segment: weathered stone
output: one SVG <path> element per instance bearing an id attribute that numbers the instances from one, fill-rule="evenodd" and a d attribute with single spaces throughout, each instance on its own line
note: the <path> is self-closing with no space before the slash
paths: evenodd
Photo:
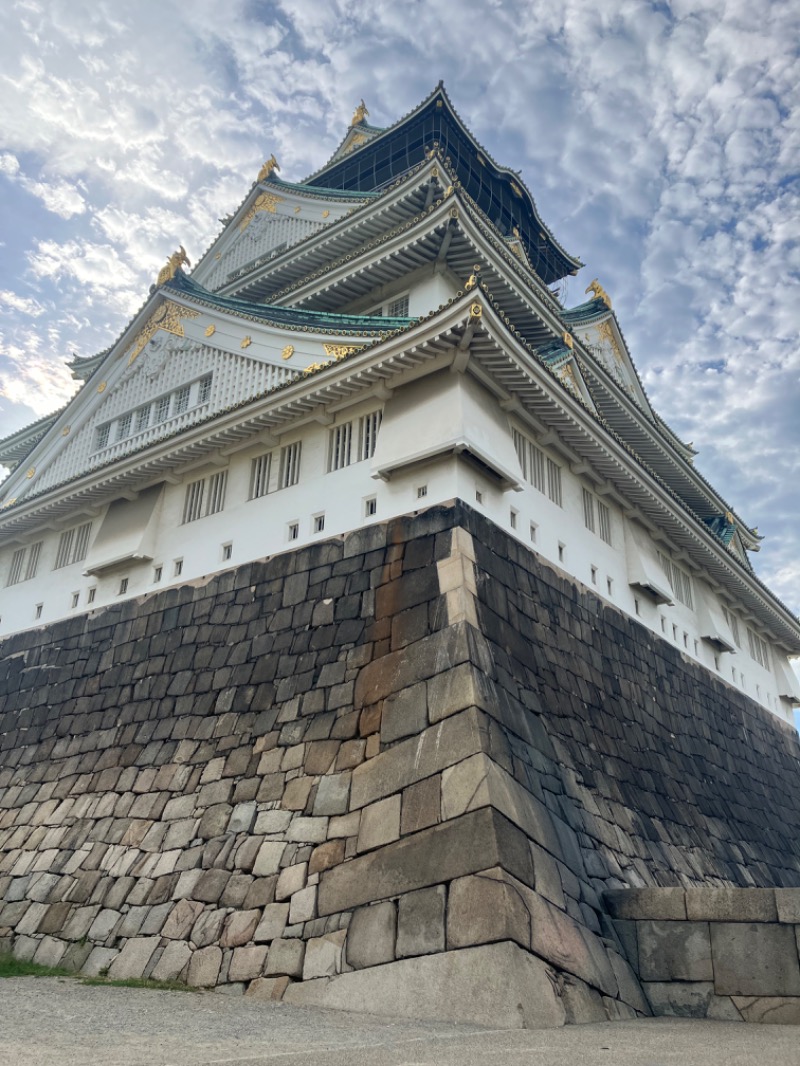
<path id="1" fill-rule="evenodd" d="M 639 980 L 630 965 L 623 957 L 613 950 L 608 950 L 607 956 L 613 970 L 619 992 L 619 998 L 640 1013 L 646 1015 L 650 1014 L 650 1009 L 641 987 Z"/>
<path id="2" fill-rule="evenodd" d="M 228 825 L 227 831 L 231 833 L 250 833 L 253 829 L 257 813 L 257 804 L 254 802 L 238 803 L 233 809 Z"/>
<path id="3" fill-rule="evenodd" d="M 744 1020 L 738 1009 L 735 1005 L 731 997 L 715 995 L 711 997 L 707 1010 L 706 1015 L 708 1019 L 720 1021 L 732 1021 L 741 1022 Z"/>
<path id="4" fill-rule="evenodd" d="M 192 948 L 184 941 L 173 941 L 166 946 L 161 956 L 152 970 L 150 975 L 153 980 L 162 981 L 174 981 L 180 978 L 187 966 L 192 956 Z"/>
<path id="5" fill-rule="evenodd" d="M 276 873 L 280 868 L 280 862 L 285 849 L 285 844 L 280 841 L 265 841 L 261 846 L 253 866 L 253 874 L 258 877 Z"/>
<path id="6" fill-rule="evenodd" d="M 536 1028 L 562 1026 L 565 1020 L 564 1006 L 554 987 L 552 972 L 544 963 L 512 944 L 503 943 L 403 960 L 381 966 L 339 975 L 334 980 L 309 981 L 310 974 L 304 973 L 304 982 L 289 985 L 283 1001 L 302 1006 L 314 1005 L 349 1010 L 364 1010 L 365 1006 L 373 1013 L 420 1019 L 444 1020 L 488 1026 L 492 1028 Z"/>
<path id="7" fill-rule="evenodd" d="M 394 960 L 395 954 L 396 924 L 396 905 L 390 901 L 356 909 L 353 915 L 347 931 L 346 958 L 349 965 L 356 969 L 382 964 Z"/>
<path id="8" fill-rule="evenodd" d="M 194 887 L 193 894 L 195 899 L 207 903 L 217 903 L 231 875 L 228 871 L 220 869 L 211 869 L 205 871 Z"/>
<path id="9" fill-rule="evenodd" d="M 275 901 L 285 900 L 306 886 L 308 867 L 306 861 L 285 867 L 280 873 L 275 890 Z"/>
<path id="10" fill-rule="evenodd" d="M 90 940 L 100 943 L 112 936 L 121 918 L 120 912 L 109 910 L 102 910 L 95 919 L 90 928 L 88 936 Z M 18 928 L 18 932 L 25 932 L 21 927 L 22 922 Z M 27 920 L 28 914 L 25 917 Z"/>
<path id="11" fill-rule="evenodd" d="M 204 948 L 218 942 L 226 916 L 226 911 L 222 909 L 206 910 L 200 914 L 191 932 L 190 941 L 197 948 Z"/>
<path id="12" fill-rule="evenodd" d="M 284 833 L 288 827 L 292 819 L 292 814 L 290 811 L 278 810 L 261 811 L 257 816 L 254 826 L 254 833 L 267 835 Z"/>
<path id="13" fill-rule="evenodd" d="M 561 997 L 564 1007 L 566 1024 L 602 1023 L 607 1021 L 607 1014 L 603 999 L 600 993 L 572 975 L 565 975 L 561 983 Z"/>
<path id="14" fill-rule="evenodd" d="M 715 990 L 719 995 L 769 997 L 800 996 L 800 967 L 797 943 L 793 928 L 787 925 L 755 923 L 711 923 L 711 945 L 713 953 Z"/>
<path id="15" fill-rule="evenodd" d="M 649 982 L 643 982 L 642 987 L 650 1003 L 654 1015 L 661 1016 L 669 1016 L 702 1018 L 706 1017 L 710 1002 L 714 997 L 714 985 L 710 982 Z"/>
<path id="16" fill-rule="evenodd" d="M 303 980 L 308 981 L 316 978 L 329 977 L 341 973 L 343 958 L 343 947 L 346 935 L 346 930 L 339 930 L 307 941 L 303 969 Z"/>
<path id="17" fill-rule="evenodd" d="M 317 916 L 317 894 L 318 890 L 316 885 L 312 885 L 293 894 L 290 901 L 289 921 L 291 925 L 311 920 Z"/>
<path id="18" fill-rule="evenodd" d="M 160 937 L 156 936 L 129 939 L 109 968 L 109 975 L 112 979 L 125 980 L 133 978 L 141 978 L 147 976 L 149 963 L 160 944 Z"/>
<path id="19" fill-rule="evenodd" d="M 459 948 L 503 940 L 512 940 L 525 947 L 530 948 L 531 928 L 531 918 L 524 901 L 514 887 L 497 878 L 478 875 L 457 879 L 451 883 L 447 912 L 447 949 Z"/>
<path id="20" fill-rule="evenodd" d="M 478 707 L 482 709 L 489 709 L 475 668 L 472 663 L 466 662 L 450 670 L 440 673 L 428 682 L 428 709 L 429 719 L 431 724 L 471 707 Z"/>
<path id="21" fill-rule="evenodd" d="M 95 977 L 107 974 L 113 961 L 119 953 L 119 949 L 115 949 L 99 947 L 94 947 L 82 968 L 82 973 L 87 976 L 91 977 Z"/>
<path id="22" fill-rule="evenodd" d="M 228 973 L 228 982 L 248 981 L 260 976 L 264 969 L 267 953 L 267 945 L 256 945 L 247 947 L 236 947 L 233 952 Z"/>
<path id="23" fill-rule="evenodd" d="M 401 896 L 398 901 L 398 925 L 396 950 L 398 958 L 434 953 L 445 950 L 445 893 L 444 886 L 435 886 Z"/>
<path id="24" fill-rule="evenodd" d="M 54 967 L 59 965 L 67 949 L 68 945 L 66 941 L 50 936 L 46 936 L 40 941 L 32 960 L 39 965 L 45 966 Z"/>
<path id="25" fill-rule="evenodd" d="M 265 972 L 268 976 L 287 975 L 291 977 L 300 978 L 302 974 L 305 951 L 305 943 L 299 939 L 275 939 L 269 948 Z"/>
<path id="26" fill-rule="evenodd" d="M 774 889 L 760 889 L 725 887 L 714 888 L 690 888 L 686 890 L 686 902 L 687 916 L 690 921 L 759 922 L 773 922 L 778 920 Z"/>
<path id="27" fill-rule="evenodd" d="M 398 692 L 388 698 L 385 702 L 381 718 L 380 732 L 382 743 L 390 743 L 408 736 L 414 736 L 423 731 L 428 724 L 427 711 L 426 683 L 422 682 Z"/>
<path id="28" fill-rule="evenodd" d="M 708 922 L 640 921 L 637 925 L 639 956 L 638 972 L 642 980 L 659 982 L 677 980 L 700 982 L 713 980 L 712 957 Z"/>
<path id="29" fill-rule="evenodd" d="M 342 815 L 347 812 L 350 787 L 350 773 L 337 773 L 325 776 L 320 780 L 313 806 L 313 815 L 320 816 Z"/>
<path id="30" fill-rule="evenodd" d="M 436 824 L 441 821 L 441 775 L 434 775 L 403 790 L 402 797 L 401 826 L 401 835 L 407 835 Z"/>
<path id="31" fill-rule="evenodd" d="M 163 937 L 174 940 L 187 940 L 198 917 L 204 908 L 201 902 L 182 899 L 177 902 L 170 912 L 161 931 Z"/>
<path id="32" fill-rule="evenodd" d="M 327 837 L 328 817 L 296 817 L 291 823 L 287 832 L 287 839 L 292 842 L 307 843 L 323 843 Z"/>
<path id="33" fill-rule="evenodd" d="M 281 936 L 288 923 L 289 909 L 289 903 L 274 903 L 267 905 L 264 909 L 262 918 L 254 934 L 254 941 L 259 942 L 270 941 Z"/>
<path id="34" fill-rule="evenodd" d="M 264 1001 L 280 1001 L 284 996 L 286 990 L 290 983 L 290 978 L 287 976 L 271 978 L 258 978 L 250 983 L 245 993 L 247 998 Z"/>
<path id="35" fill-rule="evenodd" d="M 344 839 L 333 839 L 315 848 L 309 861 L 309 874 L 315 874 L 339 864 L 344 860 L 345 843 Z"/>
<path id="36" fill-rule="evenodd" d="M 485 808 L 455 820 L 431 828 L 359 857 L 323 873 L 321 877 L 318 906 L 321 916 L 350 910 L 365 903 L 451 880 L 484 868 L 486 864 L 501 865 L 525 883 L 533 880 L 532 860 L 526 838 L 503 817 Z"/>
<path id="37" fill-rule="evenodd" d="M 604 901 L 612 917 L 620 919 L 645 920 L 686 920 L 685 890 L 681 888 L 642 888 L 634 889 L 613 890 L 605 892 Z"/>
<path id="38" fill-rule="evenodd" d="M 743 1020 L 750 1023 L 800 1025 L 800 997 L 791 997 L 787 996 L 775 997 L 760 996 L 748 997 L 732 996 L 732 1003 L 739 1012 Z"/>
<path id="39" fill-rule="evenodd" d="M 300 811 L 304 810 L 307 804 L 311 790 L 312 782 L 309 777 L 298 777 L 290 781 L 286 784 L 282 799 L 282 804 L 287 810 L 294 811 Z"/>
<path id="40" fill-rule="evenodd" d="M 794 888 L 792 889 L 775 889 L 774 891 L 776 902 L 778 921 L 782 923 L 795 924 L 800 924 L 800 888 Z"/>
<path id="41" fill-rule="evenodd" d="M 222 963 L 222 952 L 219 947 L 213 945 L 196 950 L 191 958 L 187 975 L 187 983 L 193 987 L 213 987 L 217 983 Z"/>
<path id="42" fill-rule="evenodd" d="M 361 812 L 361 819 L 358 837 L 358 851 L 365 851 L 374 849 L 398 839 L 400 834 L 401 795 L 394 795 L 363 808 Z"/>
<path id="43" fill-rule="evenodd" d="M 243 946 L 252 940 L 257 926 L 261 917 L 261 913 L 258 909 L 248 911 L 234 911 L 227 919 L 219 942 L 221 947 L 226 948 Z"/>

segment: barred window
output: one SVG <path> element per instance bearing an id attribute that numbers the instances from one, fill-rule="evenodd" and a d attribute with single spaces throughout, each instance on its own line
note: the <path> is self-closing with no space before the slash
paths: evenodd
<path id="1" fill-rule="evenodd" d="M 515 429 L 513 432 L 514 444 L 522 469 L 524 478 L 539 491 L 543 493 L 547 493 L 546 468 L 546 456 L 538 447 L 523 434 Z"/>
<path id="2" fill-rule="evenodd" d="M 150 424 L 151 406 L 148 404 L 138 409 L 135 413 L 135 432 L 139 432 L 147 428 Z"/>
<path id="3" fill-rule="evenodd" d="M 107 423 L 96 428 L 96 437 L 95 442 L 96 450 L 100 450 L 104 448 L 108 445 L 110 435 L 111 423 Z"/>
<path id="4" fill-rule="evenodd" d="M 198 386 L 198 394 L 197 403 L 201 404 L 205 403 L 210 399 L 212 380 L 212 376 L 210 374 L 200 379 Z"/>
<path id="5" fill-rule="evenodd" d="M 223 509 L 227 482 L 227 470 L 223 470 L 203 479 L 199 479 L 187 485 L 183 511 L 182 524 L 187 524 L 209 515 L 219 512 Z"/>
<path id="6" fill-rule="evenodd" d="M 585 527 L 592 532 L 595 532 L 595 499 L 591 492 L 584 488 L 582 492 Z"/>
<path id="7" fill-rule="evenodd" d="M 373 458 L 376 446 L 378 432 L 381 424 L 382 416 L 382 411 L 375 411 L 367 415 L 360 417 L 359 422 L 358 461 Z"/>
<path id="8" fill-rule="evenodd" d="M 266 453 L 251 460 L 249 499 L 254 499 L 259 498 L 267 494 L 269 490 L 269 486 L 271 470 L 271 453 Z"/>
<path id="9" fill-rule="evenodd" d="M 748 627 L 747 631 L 750 656 L 764 668 L 769 669 L 770 663 L 768 645 L 753 630 Z"/>
<path id="10" fill-rule="evenodd" d="M 186 385 L 175 392 L 174 397 L 173 414 L 176 415 L 184 412 L 189 408 L 190 390 L 190 386 Z"/>
<path id="11" fill-rule="evenodd" d="M 26 553 L 26 548 L 21 548 L 14 551 L 12 556 L 11 565 L 6 583 L 7 587 L 20 582 L 22 579 L 22 570 Z"/>
<path id="12" fill-rule="evenodd" d="M 89 522 L 65 531 L 60 535 L 54 569 L 59 569 L 85 559 L 87 554 L 92 523 Z"/>
<path id="13" fill-rule="evenodd" d="M 351 464 L 351 451 L 353 423 L 347 422 L 330 429 L 329 438 L 328 471 L 339 470 Z"/>
<path id="14" fill-rule="evenodd" d="M 118 420 L 117 427 L 116 440 L 122 440 L 130 436 L 132 424 L 132 413 L 127 413 Z"/>
<path id="15" fill-rule="evenodd" d="M 279 484 L 280 488 L 286 488 L 297 484 L 299 479 L 301 452 L 301 443 L 299 441 L 281 448 L 280 459 Z"/>
<path id="16" fill-rule="evenodd" d="M 167 420 L 169 416 L 171 396 L 169 395 L 160 397 L 156 403 L 155 417 L 154 422 L 158 424 Z"/>
<path id="17" fill-rule="evenodd" d="M 693 601 L 691 579 L 682 569 L 663 553 L 658 551 L 659 560 L 669 580 L 670 585 L 677 600 L 693 610 Z"/>
<path id="18" fill-rule="evenodd" d="M 610 545 L 612 544 L 611 523 L 611 515 L 609 507 L 598 500 L 597 502 L 598 522 L 599 534 L 602 540 Z"/>
<path id="19" fill-rule="evenodd" d="M 559 506 L 562 506 L 562 491 L 561 468 L 551 459 L 547 457 L 547 493 L 550 499 Z"/>
<path id="20" fill-rule="evenodd" d="M 396 298 L 388 304 L 387 313 L 389 317 L 407 317 L 409 312 L 409 295 L 405 294 Z"/>

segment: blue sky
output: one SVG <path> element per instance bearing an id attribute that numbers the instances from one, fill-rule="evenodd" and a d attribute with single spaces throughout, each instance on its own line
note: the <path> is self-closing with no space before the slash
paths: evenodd
<path id="1" fill-rule="evenodd" d="M 195 261 L 219 230 L 218 219 L 238 206 L 266 157 L 275 152 L 284 178 L 298 181 L 324 163 L 342 137 L 362 95 L 375 125 L 389 124 L 416 105 L 441 78 L 464 121 L 499 163 L 520 170 L 545 220 L 565 248 L 588 265 L 569 285 L 568 303 L 578 303 L 596 275 L 608 291 L 651 399 L 664 419 L 700 451 L 695 465 L 766 539 L 755 563 L 758 572 L 795 612 L 800 611 L 800 334 L 798 173 L 800 169 L 800 6 L 793 0 L 560 1 L 342 0 L 226 1 L 141 0 L 127 6 L 104 0 L 5 0 L 0 18 L 0 435 L 14 431 L 61 405 L 76 388 L 64 363 L 71 353 L 88 356 L 111 343 L 140 304 L 167 255 L 181 242 Z"/>

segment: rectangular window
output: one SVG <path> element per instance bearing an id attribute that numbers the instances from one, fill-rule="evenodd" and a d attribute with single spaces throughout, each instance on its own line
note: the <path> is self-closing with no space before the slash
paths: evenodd
<path id="1" fill-rule="evenodd" d="M 42 545 L 43 541 L 39 541 L 30 546 L 24 580 L 30 580 L 36 576 Z"/>
<path id="2" fill-rule="evenodd" d="M 370 459 L 374 455 L 377 439 L 377 435 L 380 427 L 382 415 L 381 411 L 376 411 L 359 418 L 358 461 Z"/>
<path id="3" fill-rule="evenodd" d="M 231 560 L 232 556 L 232 543 L 227 543 L 222 545 L 222 560 L 227 561 Z"/>
<path id="4" fill-rule="evenodd" d="M 349 466 L 351 462 L 351 451 L 353 423 L 349 422 L 330 429 L 329 438 L 328 471 L 334 471 Z"/>
<path id="5" fill-rule="evenodd" d="M 365 517 L 370 517 L 375 515 L 377 511 L 377 501 L 376 497 L 369 497 L 364 502 L 364 509 Z"/>
<path id="6" fill-rule="evenodd" d="M 27 550 L 26 548 L 21 548 L 14 551 L 11 562 L 11 565 L 6 583 L 7 587 L 13 585 L 22 581 L 23 566 Z"/>
<path id="7" fill-rule="evenodd" d="M 171 395 L 167 395 L 160 398 L 156 401 L 155 416 L 154 420 L 156 424 L 162 423 L 169 418 Z"/>
<path id="8" fill-rule="evenodd" d="M 325 514 L 320 514 L 313 517 L 313 532 L 318 533 L 324 531 L 325 525 Z"/>
<path id="9" fill-rule="evenodd" d="M 177 390 L 174 395 L 173 413 L 176 415 L 184 412 L 188 409 L 190 397 L 190 386 L 187 385 Z"/>
<path id="10" fill-rule="evenodd" d="M 110 435 L 111 423 L 107 423 L 96 428 L 96 433 L 95 446 L 97 450 L 104 449 L 108 444 Z"/>
<path id="11" fill-rule="evenodd" d="M 301 452 L 301 443 L 299 441 L 281 448 L 280 459 L 279 485 L 282 489 L 298 484 L 299 479 Z"/>
<path id="12" fill-rule="evenodd" d="M 92 524 L 90 522 L 63 532 L 59 539 L 54 569 L 58 569 L 85 559 L 87 553 Z"/>
<path id="13" fill-rule="evenodd" d="M 550 499 L 559 506 L 562 506 L 562 493 L 561 468 L 551 459 L 547 457 L 547 493 Z"/>
<path id="14" fill-rule="evenodd" d="M 118 441 L 126 439 L 130 436 L 132 424 L 132 414 L 128 413 L 120 418 L 117 422 L 116 438 Z"/>
<path id="15" fill-rule="evenodd" d="M 198 394 L 197 403 L 202 404 L 208 402 L 211 393 L 212 377 L 211 375 L 207 375 L 198 381 Z"/>
<path id="16" fill-rule="evenodd" d="M 545 494 L 548 490 L 546 477 L 547 461 L 545 454 L 531 441 L 523 434 L 516 430 L 513 430 L 514 445 L 521 465 L 524 478 L 539 491 Z"/>
<path id="17" fill-rule="evenodd" d="M 79 592 L 74 592 L 72 595 L 72 600 L 71 604 L 72 608 L 76 608 L 79 603 Z"/>
<path id="18" fill-rule="evenodd" d="M 95 601 L 96 593 L 96 587 L 92 587 L 88 589 L 87 596 L 87 603 L 91 604 Z"/>
<path id="19" fill-rule="evenodd" d="M 601 539 L 610 545 L 612 544 L 611 529 L 611 519 L 609 507 L 601 502 L 597 500 L 598 525 L 598 529 Z"/>
<path id="20" fill-rule="evenodd" d="M 119 596 L 127 593 L 129 581 L 128 577 L 121 578 L 119 589 Z"/>
<path id="21" fill-rule="evenodd" d="M 397 297 L 388 304 L 387 309 L 387 315 L 390 317 L 407 317 L 409 312 L 409 295 L 405 294 Z"/>
<path id="22" fill-rule="evenodd" d="M 182 574 L 183 564 L 183 558 L 178 559 L 174 560 L 174 566 L 173 570 L 174 576 L 179 576 Z"/>
<path id="23" fill-rule="evenodd" d="M 659 551 L 658 558 L 668 578 L 676 599 L 693 610 L 693 601 L 691 579 L 682 569 L 663 553 Z"/>
<path id="24" fill-rule="evenodd" d="M 595 532 L 595 503 L 594 496 L 587 489 L 583 488 L 582 493 L 584 517 L 584 521 L 586 528 L 592 532 Z"/>
<path id="25" fill-rule="evenodd" d="M 422 485 L 417 488 L 417 498 L 423 498 L 427 496 L 428 490 L 427 485 Z"/>
<path id="26" fill-rule="evenodd" d="M 299 537 L 299 523 L 295 522 L 288 524 L 288 540 L 291 541 L 297 540 Z"/>
<path id="27" fill-rule="evenodd" d="M 35 617 L 37 620 L 41 618 L 43 609 L 43 603 L 38 603 L 35 608 Z"/>
<path id="28" fill-rule="evenodd" d="M 750 656 L 764 668 L 769 669 L 770 665 L 768 646 L 753 630 L 748 627 L 747 630 Z"/>
<path id="29" fill-rule="evenodd" d="M 722 610 L 724 617 L 730 628 L 737 647 L 741 648 L 739 626 L 737 617 L 730 612 L 723 604 L 722 606 Z"/>
<path id="30" fill-rule="evenodd" d="M 221 511 L 224 506 L 227 478 L 227 470 L 223 470 L 206 478 L 197 480 L 187 485 L 183 514 L 182 524 L 186 524 L 201 518 Z"/>
<path id="31" fill-rule="evenodd" d="M 141 432 L 149 426 L 150 420 L 151 408 L 149 404 L 138 409 L 135 413 L 134 421 L 135 427 L 135 432 Z"/>
<path id="32" fill-rule="evenodd" d="M 252 459 L 251 463 L 249 497 L 250 500 L 265 496 L 269 490 L 269 486 L 271 470 L 271 453 L 267 453 Z"/>
<path id="33" fill-rule="evenodd" d="M 517 523 L 518 513 L 515 509 L 511 509 L 509 519 L 510 517 L 510 525 L 512 529 L 517 529 Z"/>
<path id="34" fill-rule="evenodd" d="M 162 580 L 163 572 L 163 565 L 158 565 L 154 567 L 153 576 L 153 582 L 158 583 Z"/>

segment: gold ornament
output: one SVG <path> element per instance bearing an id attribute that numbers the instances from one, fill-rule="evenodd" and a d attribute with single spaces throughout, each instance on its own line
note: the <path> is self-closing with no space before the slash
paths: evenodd
<path id="1" fill-rule="evenodd" d="M 351 346 L 339 344 L 327 343 L 323 343 L 323 347 L 327 356 L 332 357 L 338 360 L 361 350 L 361 346 Z"/>
<path id="2" fill-rule="evenodd" d="M 322 213 L 322 218 L 326 218 L 330 216 L 330 211 L 326 208 Z"/>
<path id="3" fill-rule="evenodd" d="M 482 317 L 482 305 L 477 301 L 470 305 L 470 320 L 476 320 Z"/>
<path id="4" fill-rule="evenodd" d="M 369 112 L 362 97 L 362 99 L 355 110 L 350 125 L 351 127 L 360 124 L 369 116 Z"/>
<path id="5" fill-rule="evenodd" d="M 62 436 L 67 436 L 70 434 L 71 430 L 71 426 L 67 425 L 62 430 Z"/>
<path id="6" fill-rule="evenodd" d="M 612 305 L 611 300 L 604 288 L 600 285 L 598 280 L 594 279 L 588 286 L 585 291 L 585 295 L 592 291 L 594 299 L 598 299 L 605 303 L 608 308 L 610 309 Z"/>
<path id="7" fill-rule="evenodd" d="M 200 312 L 183 306 L 167 300 L 153 314 L 137 336 L 129 351 L 128 364 L 130 366 L 159 329 L 180 337 L 185 336 L 181 319 L 199 317 Z M 97 388 L 99 392 L 103 392 L 106 386 L 104 382 Z"/>
<path id="8" fill-rule="evenodd" d="M 160 271 L 157 278 L 157 285 L 160 286 L 174 277 L 178 269 L 184 264 L 191 266 L 191 263 L 182 245 L 173 253 L 169 256 L 166 264 Z"/>
<path id="9" fill-rule="evenodd" d="M 268 160 L 264 163 L 259 171 L 257 178 L 257 183 L 264 181 L 272 175 L 274 171 L 280 171 L 280 167 L 274 154 L 272 154 Z"/>
<path id="10" fill-rule="evenodd" d="M 563 341 L 567 348 L 572 350 L 574 346 L 573 336 L 568 332 L 563 332 L 562 337 Z"/>
<path id="11" fill-rule="evenodd" d="M 30 467 L 26 473 L 26 478 L 29 479 L 33 478 L 36 472 L 35 467 Z"/>
<path id="12" fill-rule="evenodd" d="M 240 347 L 243 349 L 247 349 L 252 343 L 252 340 L 250 336 L 246 336 L 242 339 Z"/>
<path id="13" fill-rule="evenodd" d="M 295 349 L 293 345 L 289 344 L 284 347 L 281 353 L 281 357 L 283 360 L 287 360 L 291 358 L 294 353 Z"/>
<path id="14" fill-rule="evenodd" d="M 283 198 L 270 193 L 261 193 L 256 199 L 239 224 L 240 232 L 245 230 L 254 217 L 261 211 L 266 211 L 270 213 L 275 213 L 277 204 L 282 202 Z"/>
<path id="15" fill-rule="evenodd" d="M 212 323 L 206 327 L 205 331 L 205 336 L 209 337 L 213 335 L 216 331 L 216 326 Z"/>
<path id="16" fill-rule="evenodd" d="M 107 383 L 105 382 L 101 382 L 97 387 L 97 392 L 99 393 L 103 393 L 107 387 Z"/>

